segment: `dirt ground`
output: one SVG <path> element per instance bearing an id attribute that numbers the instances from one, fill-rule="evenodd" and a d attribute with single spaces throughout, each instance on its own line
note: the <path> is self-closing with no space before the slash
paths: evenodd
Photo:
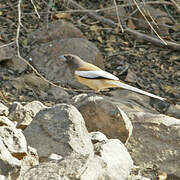
<path id="1" fill-rule="evenodd" d="M 180 54 L 179 50 L 157 46 L 152 43 L 137 39 L 130 35 L 121 32 L 119 28 L 113 28 L 89 17 L 88 17 L 86 13 L 72 11 L 68 3 L 61 3 L 61 1 L 55 0 L 54 1 L 48 0 L 37 1 L 34 0 L 34 7 L 31 1 L 22 1 L 21 6 L 21 26 L 19 37 L 20 52 L 23 57 L 27 56 L 33 46 L 28 40 L 28 36 L 43 25 L 59 19 L 63 19 L 69 21 L 77 26 L 81 30 L 88 40 L 96 44 L 103 56 L 106 70 L 112 73 L 132 85 L 160 96 L 176 100 L 176 102 L 180 104 Z M 30 92 L 25 88 L 21 91 L 10 85 L 11 80 L 14 78 L 20 77 L 32 72 L 31 68 L 27 67 L 24 71 L 20 72 L 8 68 L 6 61 L 10 60 L 8 58 L 0 61 L 0 90 L 4 95 L 8 102 L 17 101 L 29 101 L 36 100 L 37 96 L 32 92 Z M 12 43 L 12 47 L 16 50 L 16 45 L 18 22 L 18 1 L 2 0 L 0 2 L 0 24 L 1 28 L 0 35 L 0 39 L 1 45 Z M 165 20 L 166 25 L 160 27 L 159 35 L 167 40 L 180 44 L 180 15 L 177 10 L 173 6 L 162 2 L 162 4 L 153 4 L 149 5 L 155 10 L 159 9 L 163 12 L 165 17 L 171 19 L 171 24 L 169 20 Z M 113 6 L 112 1 L 108 0 L 99 1 L 93 0 L 77 0 L 78 3 L 87 9 L 104 9 Z M 124 14 L 122 15 L 123 23 L 127 26 L 141 32 L 144 32 L 150 36 L 154 36 L 153 30 L 142 29 L 138 26 L 136 21 L 132 22 Z M 103 11 L 104 10 L 98 12 L 99 15 L 117 21 L 111 17 L 111 12 Z M 149 176 L 155 168 L 152 166 L 149 171 L 148 167 L 144 170 L 144 174 Z M 130 15 L 131 15 L 134 10 L 131 6 L 127 6 L 124 10 Z M 127 1 L 116 1 L 119 5 L 127 3 Z M 46 99 L 44 103 L 57 103 L 47 99 Z M 41 17 L 39 19 L 35 9 Z M 142 19 L 139 15 L 135 19 Z M 59 12 L 64 10 L 64 15 Z M 163 1 L 169 3 L 171 1 Z"/>

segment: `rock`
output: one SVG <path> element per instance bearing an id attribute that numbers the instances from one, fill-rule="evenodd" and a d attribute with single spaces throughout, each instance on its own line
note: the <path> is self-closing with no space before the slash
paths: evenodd
<path id="1" fill-rule="evenodd" d="M 91 136 L 91 140 L 93 143 L 94 144 L 98 142 L 107 141 L 108 139 L 103 133 L 99 132 L 91 132 L 90 135 Z"/>
<path id="2" fill-rule="evenodd" d="M 21 161 L 21 168 L 20 175 L 24 174 L 26 171 L 29 171 L 29 169 L 35 166 L 39 165 L 39 159 L 36 149 L 33 148 L 29 146 L 27 148 L 28 151 L 26 152 L 28 153 L 27 156 L 24 157 Z"/>
<path id="3" fill-rule="evenodd" d="M 6 177 L 2 175 L 0 175 L 0 179 L 2 180 L 6 180 Z"/>
<path id="4" fill-rule="evenodd" d="M 117 104 L 127 115 L 131 120 L 133 127 L 133 131 L 128 144 L 128 149 L 135 163 L 140 166 L 146 165 L 148 167 L 149 164 L 156 164 L 161 171 L 165 171 L 168 174 L 173 174 L 177 176 L 180 176 L 179 168 L 178 167 L 180 163 L 179 154 L 180 150 L 179 149 L 179 141 L 178 143 L 179 135 L 179 123 L 180 123 L 179 119 L 174 118 L 163 114 L 161 114 L 151 107 L 149 104 L 150 101 L 149 98 L 135 93 L 130 92 L 126 90 L 115 90 L 110 93 L 113 97 L 105 97 L 113 103 Z"/>
<path id="5" fill-rule="evenodd" d="M 111 139 L 106 142 L 107 143 L 97 144 L 96 149 L 96 154 L 100 154 L 100 156 L 103 160 L 107 166 L 106 166 L 105 170 L 111 179 L 127 179 L 128 174 L 129 176 L 130 171 L 133 166 L 133 162 L 131 157 L 123 143 L 116 139 Z"/>
<path id="6" fill-rule="evenodd" d="M 108 99 L 104 97 L 95 95 L 93 96 L 89 95 L 82 94 L 84 95 L 78 95 L 73 98 L 74 104 L 81 113 L 84 119 L 89 132 L 94 131 L 99 131 L 106 135 L 109 138 L 116 138 L 120 139 L 123 143 L 126 143 L 130 136 L 132 132 L 132 126 L 131 122 L 125 113 L 114 103 Z"/>
<path id="7" fill-rule="evenodd" d="M 180 132 L 180 123 L 179 119 L 178 119 L 161 114 L 155 114 L 148 112 L 132 112 L 131 118 L 133 125 L 133 132 L 128 144 L 128 148 L 135 163 L 140 166 L 144 164 L 148 165 L 149 163 L 156 164 L 161 171 L 165 171 L 168 174 L 173 174 L 180 177 L 180 170 L 179 168 L 180 160 L 179 156 L 180 152 L 179 144 Z"/>
<path id="8" fill-rule="evenodd" d="M 51 179 L 56 180 L 60 180 L 79 179 L 80 176 L 86 168 L 87 166 L 88 161 L 87 156 L 85 156 L 78 154 L 74 154 L 73 156 L 71 155 L 60 161 L 56 161 L 44 162 L 40 164 L 40 165 L 33 168 L 32 168 L 24 173 L 20 179 L 25 180 L 31 179 L 46 180 Z"/>
<path id="9" fill-rule="evenodd" d="M 18 102 L 13 102 L 10 107 L 9 109 L 10 113 L 9 114 L 9 118 L 13 121 L 19 122 L 18 123 L 17 127 L 21 129 L 25 129 L 31 122 L 37 113 L 38 112 L 42 109 L 46 107 L 47 106 L 44 106 L 41 102 L 37 101 L 34 101 L 29 103 L 24 106 L 23 106 Z"/>
<path id="10" fill-rule="evenodd" d="M 8 109 L 9 108 L 4 105 L 5 104 L 0 103 L 0 116 L 7 116 L 9 112 Z"/>
<path id="11" fill-rule="evenodd" d="M 57 40 L 59 40 L 69 38 L 82 38 L 84 37 L 81 31 L 73 25 L 73 24 L 66 21 L 61 20 L 55 21 L 47 24 L 49 26 L 45 25 L 38 30 L 29 35 L 29 41 L 35 43 L 46 43 L 50 41 Z"/>
<path id="12" fill-rule="evenodd" d="M 116 139 L 110 139 L 105 142 L 97 143 L 94 145 L 95 149 L 95 157 L 89 164 L 85 172 L 82 174 L 81 179 L 84 180 L 88 180 L 101 179 L 103 180 L 108 179 L 117 180 L 121 179 L 122 180 L 126 180 L 129 174 L 131 169 L 133 166 L 133 162 L 126 148 L 123 143 Z"/>
<path id="13" fill-rule="evenodd" d="M 21 73 L 25 71 L 28 65 L 26 64 L 28 63 L 26 63 L 22 60 L 15 56 L 13 57 L 12 58 L 12 59 L 7 61 L 6 64 L 7 67 L 19 73 Z"/>
<path id="14" fill-rule="evenodd" d="M 49 83 L 45 81 L 45 80 L 33 73 L 29 73 L 31 74 L 26 74 L 15 79 L 13 83 L 14 88 L 15 88 L 20 91 L 25 88 L 30 89 L 28 90 L 34 91 L 36 90 L 37 92 L 44 91 L 46 92 L 49 88 Z"/>
<path id="15" fill-rule="evenodd" d="M 0 174 L 4 176 L 5 178 L 6 179 L 13 180 L 18 178 L 18 176 L 33 166 L 37 165 L 39 164 L 38 159 L 37 153 L 36 152 L 33 148 L 29 147 L 27 148 L 25 139 L 22 133 L 19 132 L 21 131 L 14 128 L 10 128 L 6 126 L 1 126 L 0 129 Z M 4 177 L 0 177 L 1 180 Z"/>
<path id="16" fill-rule="evenodd" d="M 3 175 L 0 179 L 4 178 L 9 180 L 13 180 L 17 179 L 19 175 L 25 171 L 33 166 L 38 164 L 39 160 L 36 151 L 30 147 L 27 147 L 26 139 L 25 138 L 21 130 L 20 129 L 16 129 L 15 124 L 6 117 L 4 116 L 0 116 L 0 174 Z"/>
<path id="17" fill-rule="evenodd" d="M 14 49 L 13 45 L 10 45 L 2 47 L 0 49 L 0 63 L 3 62 L 5 66 L 9 68 L 18 72 L 19 73 L 23 72 L 27 67 L 27 64 L 23 61 L 16 57 L 15 56 L 15 52 L 16 54 L 15 47 Z M 0 46 L 2 46 L 5 44 L 0 43 Z"/>
<path id="18" fill-rule="evenodd" d="M 131 119 L 133 127 L 132 138 L 131 136 L 130 141 L 128 144 L 128 149 L 131 154 L 134 161 L 137 165 L 141 166 L 144 164 L 148 167 L 149 163 L 155 164 L 159 167 L 161 171 L 165 171 L 169 174 L 174 174 L 175 176 L 179 176 L 179 169 L 178 167 L 180 163 L 179 156 L 179 141 L 178 143 L 179 135 L 179 125 L 180 121 L 178 119 L 161 114 L 154 109 L 149 105 L 149 98 L 135 93 L 130 92 L 126 90 L 115 90 L 110 93 L 113 97 L 101 97 L 114 104 L 115 104 L 126 113 L 127 116 Z M 82 95 L 74 97 L 74 103 L 83 115 L 84 115 L 78 107 L 81 106 L 85 106 L 83 110 L 85 112 L 87 106 L 81 104 L 86 104 L 87 95 Z M 96 104 L 94 102 L 93 107 L 90 103 L 92 114 L 90 119 L 89 117 L 89 121 L 93 121 L 94 105 L 96 108 Z"/>
<path id="19" fill-rule="evenodd" d="M 37 166 L 35 166 L 30 169 L 23 174 L 18 178 L 21 180 L 31 180 L 31 179 L 46 180 L 50 179 L 57 180 L 68 180 L 68 178 L 66 177 L 61 178 L 61 176 L 59 174 L 59 167 L 57 163 L 53 162 L 46 162 L 42 163 Z"/>
<path id="20" fill-rule="evenodd" d="M 63 157 L 67 156 L 72 153 L 75 152 L 84 156 L 86 155 L 93 154 L 93 149 L 92 144 L 90 140 L 90 137 L 85 126 L 84 121 L 81 115 L 76 108 L 71 105 L 64 104 L 60 104 L 54 106 L 50 108 L 46 108 L 37 113 L 34 119 L 30 125 L 25 129 L 24 133 L 26 138 L 29 145 L 37 149 L 38 154 L 40 158 L 49 157 L 52 153 L 61 155 Z"/>
<path id="21" fill-rule="evenodd" d="M 59 87 L 51 86 L 50 90 L 48 92 L 49 95 L 52 95 L 52 99 L 58 100 L 58 101 L 66 103 L 70 101 L 69 95 L 64 89 Z"/>
<path id="22" fill-rule="evenodd" d="M 0 136 L 4 144 L 13 157 L 14 157 L 20 160 L 24 158 L 27 154 L 27 145 L 26 140 L 21 130 L 14 128 L 16 127 L 0 126 Z"/>
<path id="23" fill-rule="evenodd" d="M 4 116 L 0 116 L 0 126 L 6 126 L 15 127 L 15 124 L 6 117 Z"/>
<path id="24" fill-rule="evenodd" d="M 29 124 L 32 120 L 32 118 L 33 114 L 25 109 L 19 102 L 13 102 L 10 107 L 9 110 L 9 116 L 8 116 L 10 120 L 18 123 L 17 126 L 23 129 L 25 128 L 24 126 L 22 127 L 23 126 L 20 127 L 20 124 L 24 121 L 29 122 Z"/>
<path id="25" fill-rule="evenodd" d="M 12 59 L 15 53 L 15 51 L 12 47 L 12 45 L 8 45 L 10 46 L 5 46 L 0 48 L 0 62 L 8 61 L 8 60 Z M 6 44 L 0 43 L 0 46 L 2 46 Z"/>
<path id="26" fill-rule="evenodd" d="M 31 102 L 26 104 L 26 105 L 23 107 L 29 111 L 31 111 L 33 115 L 34 118 L 36 114 L 41 110 L 47 107 L 39 101 L 33 101 Z"/>
<path id="27" fill-rule="evenodd" d="M 65 157 L 59 161 L 54 161 L 44 162 L 35 167 L 28 170 L 23 174 L 20 179 L 30 179 L 38 177 L 38 179 L 49 179 L 51 178 L 57 180 L 61 179 L 66 180 L 70 179 L 91 180 L 101 179 L 104 180 L 108 179 L 111 180 L 125 180 L 129 174 L 133 164 L 132 160 L 124 145 L 118 140 L 108 140 L 102 143 L 96 143 L 96 148 L 95 153 L 98 154 L 93 157 L 89 158 L 86 156 L 81 155 L 83 154 L 74 153 L 70 155 Z"/>
<path id="28" fill-rule="evenodd" d="M 89 163 L 86 169 L 83 174 L 82 174 L 80 179 L 83 180 L 95 180 L 99 179 L 101 180 L 105 180 L 105 178 L 111 180 L 111 177 L 110 179 L 109 175 L 106 174 L 105 169 L 107 164 L 98 156 L 95 156 Z"/>
<path id="29" fill-rule="evenodd" d="M 151 98 L 150 101 L 150 105 L 157 111 L 161 113 L 166 113 L 170 106 L 170 104 L 169 103 L 164 101 L 159 101 L 161 100 Z"/>
<path id="30" fill-rule="evenodd" d="M 100 67 L 100 68 L 104 68 L 103 60 L 101 56 L 100 52 L 94 44 L 89 41 L 85 39 L 79 38 L 73 38 L 69 39 L 66 39 L 55 41 L 41 45 L 33 50 L 28 57 L 32 59 L 32 62 L 35 67 L 39 72 L 43 73 L 45 77 L 49 80 L 59 84 L 62 85 L 70 85 L 73 87 L 77 88 L 81 88 L 85 87 L 75 80 L 70 71 L 66 63 L 64 62 L 60 62 L 59 56 L 63 54 L 68 53 L 74 54 L 79 56 L 86 61 L 87 61 Z"/>
<path id="31" fill-rule="evenodd" d="M 175 106 L 171 105 L 167 111 L 166 114 L 169 116 L 176 117 L 174 118 L 180 119 L 180 105 L 176 104 Z"/>
<path id="32" fill-rule="evenodd" d="M 11 155 L 11 154 L 6 147 L 6 146 L 3 141 L 1 136 L 0 139 L 0 176 L 1 174 L 0 179 L 4 180 L 3 179 L 3 178 L 11 180 L 9 179 L 15 179 L 19 176 L 21 165 L 20 161 Z"/>
<path id="33" fill-rule="evenodd" d="M 38 154 L 42 163 L 21 173 L 19 179 L 30 179 L 38 177 L 38 179 L 47 179 L 51 178 L 59 180 L 60 179 L 78 179 L 85 180 L 106 179 L 119 180 L 119 179 L 126 180 L 133 165 L 133 162 L 125 146 L 118 140 L 112 139 L 108 140 L 105 135 L 99 132 L 95 132 L 91 133 L 91 138 L 90 137 L 86 129 L 85 124 L 81 115 L 77 109 L 74 106 L 65 104 L 59 104 L 49 108 L 45 108 L 39 111 L 31 123 L 24 131 L 28 144 L 37 149 Z M 91 141 L 92 138 L 94 145 L 94 150 Z M 49 159 L 44 157 L 56 157 Z"/>
<path id="34" fill-rule="evenodd" d="M 129 180 L 152 180 L 149 178 L 147 178 L 140 175 L 131 175 L 133 176 L 129 176 L 128 179 Z"/>

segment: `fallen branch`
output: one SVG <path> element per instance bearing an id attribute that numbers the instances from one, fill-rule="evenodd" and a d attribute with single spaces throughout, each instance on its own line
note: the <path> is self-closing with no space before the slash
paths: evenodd
<path id="1" fill-rule="evenodd" d="M 0 48 L 2 48 L 8 46 L 9 46 L 15 43 L 16 42 L 10 42 L 12 43 L 5 44 L 0 46 Z"/>
<path id="2" fill-rule="evenodd" d="M 169 41 L 165 41 L 166 43 L 165 45 L 164 42 L 159 39 L 156 38 L 145 34 L 131 29 L 126 27 L 125 26 L 124 31 L 131 35 L 133 35 L 134 38 L 143 40 L 151 43 L 161 47 L 166 47 L 175 50 L 180 50 L 180 44 L 178 44 L 174 42 Z M 72 0 L 69 0 L 68 2 L 68 6 L 69 4 L 71 8 L 85 10 L 81 12 L 84 13 L 88 15 L 90 17 L 103 23 L 104 24 L 111 26 L 113 28 L 119 27 L 118 26 L 118 24 L 111 20 L 98 15 L 94 12 L 87 11 L 86 9 Z M 65 0 L 61 0 L 64 2 L 65 2 Z"/>

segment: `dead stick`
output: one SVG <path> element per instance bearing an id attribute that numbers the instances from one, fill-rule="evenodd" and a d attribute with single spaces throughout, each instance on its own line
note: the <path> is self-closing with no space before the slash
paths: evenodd
<path id="1" fill-rule="evenodd" d="M 150 42 L 156 45 L 161 47 L 165 47 L 170 48 L 174 50 L 180 50 L 180 44 L 178 44 L 174 42 L 168 41 L 164 41 L 168 44 L 166 45 L 160 40 L 151 36 L 139 32 L 126 27 L 125 29 L 124 27 L 125 32 L 126 32 L 131 35 L 137 39 L 140 39 L 145 41 Z M 118 27 L 117 23 L 111 20 L 98 15 L 94 12 L 85 11 L 81 13 L 86 13 L 88 16 L 101 22 L 104 24 L 111 26 L 113 28 Z M 86 9 L 72 0 L 69 0 L 68 3 L 71 7 L 77 9 L 86 10 Z"/>

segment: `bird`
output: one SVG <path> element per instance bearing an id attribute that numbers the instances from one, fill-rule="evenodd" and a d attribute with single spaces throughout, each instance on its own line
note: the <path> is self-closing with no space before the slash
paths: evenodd
<path id="1" fill-rule="evenodd" d="M 101 69 L 95 65 L 92 64 L 84 61 L 79 56 L 72 54 L 64 54 L 58 57 L 63 61 L 66 62 L 71 71 L 74 76 L 76 80 L 92 89 L 96 92 L 98 93 L 100 91 L 107 88 L 112 88 L 117 87 L 129 90 L 143 95 L 158 99 L 162 101 L 166 101 L 169 102 L 169 100 L 167 99 L 153 94 L 142 90 L 138 88 L 134 87 L 123 82 L 117 77 L 114 75 L 108 72 Z"/>

